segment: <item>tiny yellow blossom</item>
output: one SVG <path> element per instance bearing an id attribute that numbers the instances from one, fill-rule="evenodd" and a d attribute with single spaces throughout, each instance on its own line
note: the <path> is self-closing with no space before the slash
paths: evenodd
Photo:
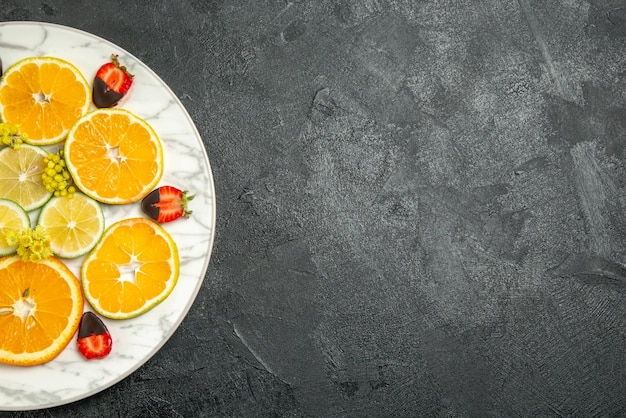
<path id="1" fill-rule="evenodd" d="M 7 123 L 0 123 L 0 144 L 8 146 L 14 149 L 19 149 L 21 145 L 28 137 L 24 134 L 20 134 L 18 126 Z"/>
<path id="2" fill-rule="evenodd" d="M 63 196 L 72 197 L 75 191 L 72 179 L 64 159 L 64 153 L 63 149 L 59 149 L 56 153 L 50 153 L 44 158 L 45 168 L 42 173 L 42 177 L 43 183 L 47 190 L 57 196 Z"/>
<path id="3" fill-rule="evenodd" d="M 9 245 L 17 245 L 17 254 L 22 257 L 23 260 L 40 261 L 52 255 L 49 238 L 43 226 L 37 225 L 36 229 L 27 228 L 20 231 L 11 231 L 6 234 L 6 239 Z"/>

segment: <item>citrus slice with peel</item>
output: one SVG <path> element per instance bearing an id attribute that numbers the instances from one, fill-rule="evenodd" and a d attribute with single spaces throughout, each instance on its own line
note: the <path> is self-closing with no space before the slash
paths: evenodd
<path id="1" fill-rule="evenodd" d="M 115 319 L 125 319 L 135 317 L 153 308 L 170 294 L 177 282 L 179 274 L 179 261 L 177 247 L 170 235 L 157 223 L 147 218 L 130 218 L 112 224 L 105 232 L 101 240 L 87 256 L 82 264 L 81 275 L 84 295 L 95 311 L 105 317 Z"/>
<path id="2" fill-rule="evenodd" d="M 0 117 L 3 121 L 19 127 L 21 133 L 26 134 L 26 142 L 36 145 L 47 145 L 61 142 L 75 122 L 88 111 L 91 101 L 91 92 L 89 84 L 79 70 L 69 62 L 55 57 L 31 57 L 19 61 L 7 68 L 0 82 Z"/>
<path id="3" fill-rule="evenodd" d="M 27 213 L 20 205 L 13 201 L 0 198 L 0 256 L 3 256 L 15 253 L 17 249 L 17 245 L 9 245 L 6 239 L 7 234 L 15 233 L 30 227 L 30 219 Z"/>
<path id="4" fill-rule="evenodd" d="M 105 228 L 104 215 L 100 204 L 96 201 L 81 193 L 76 193 L 71 197 L 52 197 L 41 209 L 37 223 L 44 227 L 50 240 L 50 246 L 54 255 L 63 258 L 74 258 L 84 255 L 93 249 L 102 236 Z"/>
<path id="5" fill-rule="evenodd" d="M 161 141 L 148 123 L 138 116 L 124 109 L 118 108 L 106 108 L 92 111 L 80 119 L 70 131 L 65 143 L 64 153 L 67 166 L 77 187 L 87 195 L 98 201 L 109 204 L 125 204 L 138 201 L 151 191 L 161 178 L 163 171 L 163 153 Z"/>
<path id="6" fill-rule="evenodd" d="M 39 262 L 25 261 L 18 256 L 0 257 L 0 363 L 22 366 L 32 366 L 45 363 L 53 359 L 66 347 L 78 328 L 84 305 L 84 301 L 79 280 L 60 260 L 50 257 Z"/>
<path id="7" fill-rule="evenodd" d="M 44 160 L 47 155 L 46 151 L 39 147 L 23 144 L 17 149 L 7 147 L 0 150 L 0 197 L 12 200 L 17 203 L 29 212 L 42 206 L 53 194 L 46 189 L 42 179 L 42 175 L 45 169 L 45 165 Z"/>

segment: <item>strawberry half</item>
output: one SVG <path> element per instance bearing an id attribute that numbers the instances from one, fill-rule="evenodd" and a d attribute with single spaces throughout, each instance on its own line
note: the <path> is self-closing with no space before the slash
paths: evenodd
<path id="1" fill-rule="evenodd" d="M 172 186 L 162 186 L 152 191 L 142 200 L 141 205 L 143 212 L 151 218 L 160 223 L 170 222 L 183 216 L 187 217 L 193 212 L 187 209 L 187 204 L 194 196 L 188 196 L 186 191 L 182 191 Z"/>
<path id="2" fill-rule="evenodd" d="M 100 318 L 91 312 L 84 312 L 79 327 L 77 344 L 79 350 L 85 358 L 90 359 L 106 357 L 111 351 L 112 347 L 112 340 L 108 330 Z"/>
<path id="3" fill-rule="evenodd" d="M 92 95 L 94 104 L 99 108 L 106 108 L 115 106 L 124 98 L 130 89 L 133 83 L 134 75 L 128 72 L 125 66 L 120 65 L 116 54 L 111 55 L 111 62 L 106 63 L 101 66 L 96 73 L 93 85 L 93 93 Z"/>

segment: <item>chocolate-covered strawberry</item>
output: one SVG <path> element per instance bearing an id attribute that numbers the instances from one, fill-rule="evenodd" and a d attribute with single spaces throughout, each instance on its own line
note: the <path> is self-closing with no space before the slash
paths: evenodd
<path id="1" fill-rule="evenodd" d="M 101 358 L 105 357 L 111 352 L 112 346 L 112 339 L 108 330 L 100 318 L 91 312 L 88 311 L 83 313 L 80 323 L 77 342 L 79 350 L 84 357 L 88 359 Z"/>
<path id="2" fill-rule="evenodd" d="M 193 199 L 194 195 L 187 195 L 188 191 L 182 191 L 175 187 L 171 186 L 162 186 L 150 192 L 142 201 L 141 205 L 143 212 L 151 218 L 160 223 L 170 222 L 184 216 L 187 217 L 193 212 L 187 208 L 188 202 Z"/>
<path id="3" fill-rule="evenodd" d="M 115 106 L 127 95 L 134 81 L 134 75 L 128 72 L 127 68 L 119 63 L 118 56 L 113 54 L 110 62 L 103 64 L 97 71 L 94 79 L 92 96 L 95 106 L 99 108 L 107 108 Z"/>

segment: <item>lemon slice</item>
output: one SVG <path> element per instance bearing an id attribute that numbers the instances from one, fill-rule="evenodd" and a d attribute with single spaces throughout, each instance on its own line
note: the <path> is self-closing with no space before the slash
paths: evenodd
<path id="1" fill-rule="evenodd" d="M 47 145 L 61 142 L 75 122 L 88 111 L 91 103 L 91 90 L 88 82 L 77 68 L 67 61 L 54 57 L 30 57 L 19 61 L 8 68 L 0 81 L 0 116 L 4 122 L 19 126 L 21 132 L 27 136 L 26 142 L 35 145 Z"/>
<path id="2" fill-rule="evenodd" d="M 177 247 L 170 235 L 157 223 L 145 218 L 132 218 L 116 222 L 108 227 L 100 241 L 84 260 L 81 269 L 81 278 L 85 297 L 94 309 L 104 317 L 115 319 L 125 319 L 135 317 L 153 308 L 170 294 L 176 285 L 179 275 L 179 260 Z"/>
<path id="3" fill-rule="evenodd" d="M 37 222 L 44 227 L 50 239 L 50 246 L 53 253 L 59 257 L 66 258 L 76 258 L 85 254 L 92 250 L 103 235 L 105 227 L 104 215 L 99 203 L 85 195 L 81 193 L 77 193 L 70 197 L 53 197 L 42 208 Z"/>
<path id="4" fill-rule="evenodd" d="M 13 201 L 6 199 L 0 199 L 0 256 L 12 254 L 16 252 L 17 246 L 15 245 L 12 246 L 7 243 L 6 237 L 6 233 L 20 231 L 30 227 L 30 218 L 24 209 L 19 205 Z"/>
<path id="5" fill-rule="evenodd" d="M 40 147 L 22 144 L 19 149 L 15 149 L 8 147 L 0 150 L 0 198 L 5 198 L 14 201 L 28 212 L 38 208 L 47 202 L 52 195 L 52 193 L 48 191 L 43 183 L 42 174 L 45 168 L 44 158 L 49 154 Z"/>

